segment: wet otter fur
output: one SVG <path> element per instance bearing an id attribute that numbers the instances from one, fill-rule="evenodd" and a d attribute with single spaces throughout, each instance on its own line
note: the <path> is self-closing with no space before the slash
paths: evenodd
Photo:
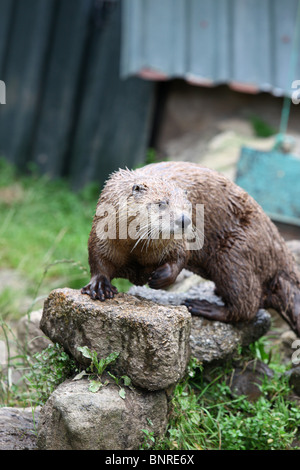
<path id="1" fill-rule="evenodd" d="M 118 291 L 111 283 L 112 279 L 118 277 L 126 278 L 136 285 L 146 284 L 155 289 L 165 288 L 174 282 L 181 270 L 185 268 L 215 283 L 217 293 L 224 302 L 224 306 L 215 305 L 203 300 L 190 300 L 185 303 L 192 314 L 225 322 L 239 322 L 252 320 L 260 308 L 274 308 L 300 337 L 300 274 L 293 258 L 276 227 L 258 204 L 242 189 L 219 173 L 190 162 L 160 162 L 135 170 L 119 170 L 108 179 L 98 201 L 97 210 L 106 202 L 117 208 L 116 233 L 122 222 L 121 208 L 118 204 L 120 198 L 127 202 L 129 208 L 136 203 L 140 204 L 142 217 L 140 224 L 136 226 L 137 239 L 117 237 L 113 239 L 102 237 L 99 231 L 99 223 L 107 214 L 95 215 L 88 243 L 91 280 L 81 291 L 95 299 L 105 300 L 114 296 Z M 185 234 L 197 233 L 194 207 L 198 204 L 204 204 L 204 244 L 190 251 Z M 169 221 L 169 238 L 163 238 L 164 229 L 158 224 L 162 212 L 167 206 L 173 215 Z M 148 208 L 152 213 L 157 237 L 153 238 L 149 232 L 143 230 L 142 223 L 149 215 Z M 174 236 L 176 224 L 180 226 L 180 220 L 184 235 L 178 239 Z M 126 222 L 128 226 L 134 219 L 129 217 Z M 139 238 L 139 230 L 144 236 Z"/>

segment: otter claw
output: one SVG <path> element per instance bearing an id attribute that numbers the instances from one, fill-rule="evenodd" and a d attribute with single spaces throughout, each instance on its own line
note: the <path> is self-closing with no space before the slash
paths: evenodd
<path id="1" fill-rule="evenodd" d="M 110 281 L 105 277 L 101 275 L 96 277 L 92 279 L 90 283 L 81 289 L 81 293 L 89 295 L 93 300 L 97 300 L 103 301 L 106 299 L 113 299 L 114 295 L 118 293 L 117 289 L 111 285 Z"/>

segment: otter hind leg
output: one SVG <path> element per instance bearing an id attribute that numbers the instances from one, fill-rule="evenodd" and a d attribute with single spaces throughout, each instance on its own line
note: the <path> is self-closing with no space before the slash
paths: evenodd
<path id="1" fill-rule="evenodd" d="M 296 293 L 294 299 L 294 313 L 296 324 L 296 333 L 300 338 L 300 289 L 299 292 Z"/>
<path id="2" fill-rule="evenodd" d="M 272 282 L 270 289 L 271 292 L 266 302 L 266 308 L 274 308 L 287 323 L 296 334 L 300 337 L 300 290 L 299 286 L 285 276 L 278 276 L 278 278 Z"/>
<path id="3" fill-rule="evenodd" d="M 203 300 L 186 300 L 184 303 L 190 311 L 192 315 L 202 316 L 208 319 L 228 323 L 246 322 L 252 320 L 257 313 L 261 305 L 262 289 L 259 281 L 255 276 L 250 277 L 246 272 L 245 275 L 240 274 L 238 283 L 235 279 L 228 278 L 221 284 L 216 285 L 216 292 L 222 299 L 226 305 L 222 306 Z"/>
<path id="4" fill-rule="evenodd" d="M 185 300 L 183 304 L 187 307 L 191 314 L 195 316 L 201 316 L 208 319 L 216 321 L 226 322 L 230 322 L 230 317 L 229 312 L 226 307 L 211 303 L 205 300 L 192 299 L 190 300 Z"/>

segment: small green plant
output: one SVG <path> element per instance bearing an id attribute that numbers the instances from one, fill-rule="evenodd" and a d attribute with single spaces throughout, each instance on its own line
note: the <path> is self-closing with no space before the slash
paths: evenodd
<path id="1" fill-rule="evenodd" d="M 132 388 L 131 381 L 131 380 L 128 376 L 124 375 L 119 378 L 112 374 L 111 372 L 107 371 L 108 375 L 113 379 L 119 388 L 119 396 L 123 399 L 125 399 L 126 393 L 124 386 L 126 386 Z M 122 387 L 122 383 L 123 381 L 123 385 Z"/>
<path id="2" fill-rule="evenodd" d="M 266 349 L 268 345 L 267 341 L 265 337 L 262 337 L 253 343 L 249 345 L 249 349 L 254 357 L 258 359 L 267 364 L 269 364 L 271 360 L 272 356 L 272 351 L 267 351 Z"/>
<path id="3" fill-rule="evenodd" d="M 250 119 L 252 126 L 256 136 L 259 137 L 269 137 L 275 134 L 276 134 L 276 130 L 273 128 L 267 123 L 264 120 L 257 116 L 252 116 Z"/>
<path id="4" fill-rule="evenodd" d="M 136 165 L 134 168 L 135 169 L 142 167 L 145 165 L 156 163 L 159 161 L 157 155 L 156 150 L 153 148 L 148 148 L 145 158 L 144 162 L 142 162 Z"/>
<path id="5" fill-rule="evenodd" d="M 90 366 L 86 370 L 81 372 L 73 378 L 76 380 L 80 380 L 84 375 L 88 375 L 90 383 L 89 390 L 94 393 L 98 391 L 100 388 L 108 383 L 108 381 L 102 382 L 101 377 L 106 368 L 111 364 L 115 362 L 118 357 L 120 353 L 114 352 L 110 354 L 105 358 L 99 360 L 96 351 L 92 351 L 86 346 L 76 348 L 83 354 L 81 355 L 91 360 Z"/>
<path id="6" fill-rule="evenodd" d="M 203 370 L 203 366 L 201 362 L 196 358 L 195 357 L 191 357 L 188 364 L 187 369 L 187 374 L 189 378 L 194 378 L 197 374 L 199 372 L 201 373 Z"/>
<path id="7" fill-rule="evenodd" d="M 143 435 L 144 433 L 144 438 L 140 448 L 140 450 L 147 450 L 152 449 L 156 441 L 155 439 L 154 432 L 147 429 L 142 429 Z M 150 426 L 153 426 L 153 424 L 149 418 L 148 421 L 148 422 Z"/>
<path id="8" fill-rule="evenodd" d="M 30 394 L 30 400 L 33 405 L 43 405 L 57 386 L 72 375 L 77 370 L 75 362 L 63 349 L 59 344 L 51 344 L 40 353 L 35 354 L 32 358 L 28 358 L 30 369 L 23 377 L 29 386 Z"/>
<path id="9" fill-rule="evenodd" d="M 146 165 L 150 164 L 158 162 L 157 161 L 157 155 L 155 149 L 151 148 L 149 148 L 146 155 L 146 159 L 145 163 Z"/>

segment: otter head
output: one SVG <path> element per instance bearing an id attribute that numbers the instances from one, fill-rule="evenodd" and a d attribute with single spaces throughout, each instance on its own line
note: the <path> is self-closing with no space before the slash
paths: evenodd
<path id="1" fill-rule="evenodd" d="M 137 170 L 120 170 L 109 177 L 98 203 L 97 212 L 99 217 L 98 236 L 105 237 L 104 223 L 110 223 L 112 237 L 134 246 L 148 246 L 152 243 L 163 240 L 165 244 L 170 240 L 193 238 L 192 207 L 186 191 L 180 187 L 175 182 L 143 174 Z M 111 206 L 112 210 L 106 210 L 107 203 Z"/>
<path id="2" fill-rule="evenodd" d="M 135 218 L 131 220 L 133 232 L 128 235 L 134 235 L 137 241 L 146 240 L 152 240 L 152 244 L 157 240 L 166 240 L 183 239 L 191 235 L 192 231 L 192 208 L 187 196 L 187 192 L 171 181 L 167 181 L 161 178 L 154 178 L 143 175 L 139 176 L 137 171 L 137 176 L 130 189 L 130 193 L 127 199 L 129 211 L 128 215 Z"/>

